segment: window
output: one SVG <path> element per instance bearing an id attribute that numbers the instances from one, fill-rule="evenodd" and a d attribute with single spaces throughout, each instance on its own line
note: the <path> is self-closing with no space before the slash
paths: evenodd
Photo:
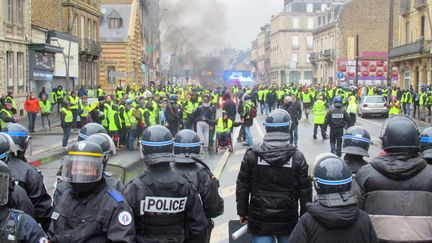
<path id="1" fill-rule="evenodd" d="M 410 23 L 408 20 L 405 25 L 405 43 L 407 44 L 411 41 L 409 40 L 410 34 Z"/>
<path id="2" fill-rule="evenodd" d="M 307 48 L 308 50 L 312 50 L 313 48 L 313 36 L 307 36 Z"/>
<path id="3" fill-rule="evenodd" d="M 81 16 L 80 29 L 81 46 L 81 48 L 84 48 L 85 43 L 84 39 L 85 41 L 84 37 L 85 39 L 85 17 L 83 16 Z"/>
<path id="4" fill-rule="evenodd" d="M 119 18 L 110 18 L 109 21 L 109 28 L 112 29 L 117 29 L 121 28 L 122 20 Z"/>
<path id="5" fill-rule="evenodd" d="M 6 62 L 7 68 L 7 81 L 8 91 L 11 87 L 13 92 L 14 81 L 13 83 L 14 75 L 13 77 L 14 67 L 14 56 L 13 58 L 14 53 L 9 51 L 7 53 L 7 64 Z"/>
<path id="6" fill-rule="evenodd" d="M 78 34 L 78 16 L 76 13 L 75 16 L 72 20 L 73 31 L 73 35 L 77 36 Z"/>
<path id="7" fill-rule="evenodd" d="M 299 37 L 297 36 L 292 36 L 292 49 L 294 50 L 298 50 L 299 48 Z"/>
<path id="8" fill-rule="evenodd" d="M 93 40 L 92 36 L 92 32 L 93 34 L 92 30 L 91 25 L 92 27 L 92 23 L 90 19 L 88 19 L 87 26 L 87 33 L 88 31 L 87 39 L 91 40 L 92 38 Z"/>
<path id="9" fill-rule="evenodd" d="M 17 0 L 16 3 L 17 6 L 16 7 L 17 14 L 16 17 L 16 23 L 20 25 L 23 25 L 24 23 L 24 0 Z"/>
<path id="10" fill-rule="evenodd" d="M 421 37 L 424 37 L 425 33 L 425 16 L 422 16 L 421 19 Z"/>
<path id="11" fill-rule="evenodd" d="M 294 17 L 293 20 L 293 27 L 294 29 L 298 29 L 299 27 L 299 18 L 298 17 Z"/>
<path id="12" fill-rule="evenodd" d="M 304 71 L 304 80 L 312 80 L 313 77 L 312 72 L 313 71 Z"/>
<path id="13" fill-rule="evenodd" d="M 98 28 L 97 23 L 95 20 L 93 23 L 93 30 L 94 34 L 93 32 L 94 41 L 97 41 L 97 30 Z"/>
<path id="14" fill-rule="evenodd" d="M 321 11 L 325 11 L 327 7 L 327 5 L 326 4 L 322 4 L 321 7 Z"/>
<path id="15" fill-rule="evenodd" d="M 306 58 L 305 62 L 308 63 L 310 63 L 310 58 L 309 60 L 310 56 L 310 53 L 306 53 Z"/>
<path id="16" fill-rule="evenodd" d="M 115 66 L 109 66 L 107 67 L 108 77 L 108 83 L 111 84 L 115 84 L 116 79 L 115 76 L 115 70 L 116 70 Z"/>
<path id="17" fill-rule="evenodd" d="M 298 54 L 296 53 L 292 53 L 291 62 L 296 64 L 297 62 L 298 64 Z"/>
<path id="18" fill-rule="evenodd" d="M 17 55 L 17 74 L 18 86 L 20 87 L 24 86 L 24 53 L 20 52 L 18 52 Z"/>
<path id="19" fill-rule="evenodd" d="M 5 12 L 6 17 L 6 19 L 5 17 L 6 22 L 11 23 L 13 22 L 13 0 L 6 0 L 6 5 L 5 9 L 6 13 Z"/>
<path id="20" fill-rule="evenodd" d="M 313 4 L 307 4 L 306 7 L 306 12 L 311 13 L 313 12 Z"/>
<path id="21" fill-rule="evenodd" d="M 309 17 L 308 20 L 308 29 L 310 30 L 314 28 L 314 21 L 313 17 Z"/>
<path id="22" fill-rule="evenodd" d="M 409 71 L 405 71 L 404 74 L 404 81 L 405 89 L 409 89 L 409 88 L 411 84 L 411 72 Z"/>

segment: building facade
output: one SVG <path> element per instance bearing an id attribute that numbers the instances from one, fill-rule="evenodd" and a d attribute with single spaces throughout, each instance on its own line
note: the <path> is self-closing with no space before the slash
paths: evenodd
<path id="1" fill-rule="evenodd" d="M 312 72 L 312 66 L 309 60 L 309 56 L 313 49 L 313 41 L 312 32 L 314 29 L 314 17 L 316 13 L 324 5 L 323 1 L 308 0 L 306 1 L 295 0 L 291 1 L 285 1 L 285 7 L 284 11 L 272 17 L 271 22 L 271 26 L 270 41 L 271 45 L 270 64 L 271 80 L 275 83 L 311 83 L 313 79 Z"/>
<path id="2" fill-rule="evenodd" d="M 11 92 L 16 100 L 17 105 L 18 115 L 24 115 L 24 109 L 23 104 L 29 90 L 28 73 L 29 68 L 28 63 L 29 56 L 28 53 L 28 46 L 31 33 L 31 6 L 30 1 L 20 0 L 2 0 L 0 6 L 0 81 L 0 94 L 5 95 L 9 92 Z"/>
<path id="3" fill-rule="evenodd" d="M 100 72 L 100 83 L 103 89 L 108 90 L 114 90 L 120 80 L 124 84 L 135 84 L 140 86 L 143 83 L 144 71 L 142 67 L 143 55 L 143 48 L 141 28 L 139 13 L 139 2 L 136 0 L 132 0 L 127 3 L 118 4 L 110 3 L 101 5 L 102 19 L 100 28 L 101 34 L 101 42 L 102 50 Z"/>
<path id="4" fill-rule="evenodd" d="M 258 80 L 264 82 L 269 82 L 270 80 L 270 51 L 271 47 L 270 36 L 270 32 L 271 30 L 270 25 L 266 25 L 262 27 L 261 26 L 261 30 L 258 35 L 257 42 L 257 46 L 258 54 L 257 58 L 258 76 Z"/>
<path id="5" fill-rule="evenodd" d="M 416 90 L 427 85 L 432 85 L 432 76 L 431 31 L 431 20 L 430 22 L 432 0 L 400 0 L 400 10 L 394 14 L 399 21 L 399 34 L 397 35 L 398 41 L 390 50 L 389 56 L 394 64 L 400 71 L 398 85 L 402 88 L 407 89 L 411 87 Z"/>

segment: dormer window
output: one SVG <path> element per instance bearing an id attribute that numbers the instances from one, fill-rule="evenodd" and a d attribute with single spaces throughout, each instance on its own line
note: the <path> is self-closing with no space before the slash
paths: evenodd
<path id="1" fill-rule="evenodd" d="M 118 29 L 122 27 L 122 19 L 118 12 L 116 10 L 112 10 L 110 14 L 107 17 L 109 29 Z"/>

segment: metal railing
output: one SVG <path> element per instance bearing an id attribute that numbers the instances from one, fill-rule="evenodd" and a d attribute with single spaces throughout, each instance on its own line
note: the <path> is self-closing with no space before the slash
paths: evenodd
<path id="1" fill-rule="evenodd" d="M 400 13 L 401 15 L 405 15 L 409 14 L 411 6 L 411 0 L 401 0 L 400 5 Z"/>
<path id="2" fill-rule="evenodd" d="M 415 0 L 414 7 L 418 9 L 418 8 L 422 8 L 427 6 L 427 0 Z"/>
<path id="3" fill-rule="evenodd" d="M 99 55 L 101 51 L 101 49 L 100 42 L 90 39 L 85 38 L 81 38 L 80 45 L 81 43 L 81 52 L 85 52 L 91 54 Z"/>
<path id="4" fill-rule="evenodd" d="M 431 49 L 431 40 L 427 40 L 421 39 L 420 40 L 410 43 L 392 48 L 390 49 L 389 56 L 391 58 L 401 57 L 411 55 L 419 54 L 430 53 Z"/>

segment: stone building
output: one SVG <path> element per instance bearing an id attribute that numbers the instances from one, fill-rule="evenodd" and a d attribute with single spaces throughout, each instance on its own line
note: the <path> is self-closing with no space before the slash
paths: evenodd
<path id="1" fill-rule="evenodd" d="M 395 35 L 399 41 L 390 49 L 390 57 L 395 66 L 399 67 L 400 73 L 398 85 L 402 88 L 408 89 L 411 86 L 416 90 L 427 85 L 432 85 L 432 78 L 431 29 L 431 22 L 430 17 L 432 13 L 430 8 L 432 0 L 400 0 L 400 11 L 395 12 L 395 18 L 399 20 L 399 34 Z"/>

